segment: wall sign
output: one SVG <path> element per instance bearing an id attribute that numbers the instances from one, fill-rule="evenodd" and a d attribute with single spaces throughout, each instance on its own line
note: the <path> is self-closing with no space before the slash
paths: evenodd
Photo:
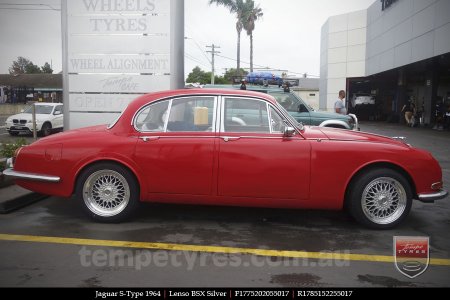
<path id="1" fill-rule="evenodd" d="M 184 82 L 179 82 L 180 73 L 184 75 L 184 58 L 174 54 L 183 51 L 184 37 L 184 2 L 179 0 L 62 0 L 63 67 L 65 112 L 65 129 L 69 129 L 111 122 L 133 99 L 143 94 L 182 86 Z"/>

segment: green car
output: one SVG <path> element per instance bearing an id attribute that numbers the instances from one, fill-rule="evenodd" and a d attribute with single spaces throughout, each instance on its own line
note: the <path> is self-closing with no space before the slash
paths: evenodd
<path id="1" fill-rule="evenodd" d="M 251 86 L 247 86 L 247 90 L 266 93 L 274 97 L 280 105 L 284 107 L 298 122 L 303 124 L 324 127 L 331 127 L 352 130 L 359 130 L 358 118 L 354 114 L 344 115 L 330 112 L 316 111 L 302 100 L 299 96 L 291 92 L 285 92 L 281 89 L 273 88 L 264 88 Z M 229 88 L 238 89 L 239 87 L 227 85 L 213 85 L 215 86 L 208 85 L 204 88 Z"/>

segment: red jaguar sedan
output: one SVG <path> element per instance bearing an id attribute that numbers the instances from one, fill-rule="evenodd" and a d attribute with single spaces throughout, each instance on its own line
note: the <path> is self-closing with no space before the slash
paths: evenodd
<path id="1" fill-rule="evenodd" d="M 153 202 L 195 204 L 339 210 L 345 208 L 359 222 L 369 227 L 381 229 L 392 228 L 404 220 L 410 211 L 413 199 L 429 202 L 446 197 L 448 192 L 443 189 L 442 173 L 438 162 L 427 152 L 413 147 L 399 140 L 367 133 L 320 127 L 306 127 L 298 123 L 270 95 L 249 91 L 192 89 L 160 92 L 144 95 L 133 101 L 113 124 L 72 130 L 42 139 L 17 151 L 4 175 L 17 177 L 16 183 L 27 189 L 45 194 L 66 197 L 76 194 L 86 212 L 96 220 L 106 222 L 119 222 L 131 216 L 141 202 Z"/>

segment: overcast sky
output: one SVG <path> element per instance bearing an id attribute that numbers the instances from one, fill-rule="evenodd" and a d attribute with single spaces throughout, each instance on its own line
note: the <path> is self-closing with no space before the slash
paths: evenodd
<path id="1" fill-rule="evenodd" d="M 311 75 L 319 75 L 320 63 L 320 28 L 330 16 L 368 8 L 376 0 L 254 0 L 263 9 L 264 17 L 257 21 L 254 33 L 254 64 L 275 69 L 287 70 L 291 73 L 307 73 Z M 60 12 L 51 8 L 60 9 L 60 0 L 0 0 L 0 74 L 8 73 L 8 69 L 18 56 L 24 56 L 40 66 L 47 62 L 52 63 L 55 73 L 61 72 L 61 25 Z M 221 55 L 230 58 L 216 57 L 216 71 L 222 74 L 226 68 L 236 67 L 236 43 L 235 16 L 230 14 L 227 9 L 208 4 L 209 0 L 185 0 L 185 36 L 189 38 L 185 40 L 185 74 L 189 73 L 197 64 L 204 70 L 210 70 L 211 66 L 208 60 L 205 46 L 213 44 L 220 46 Z M 244 31 L 241 40 L 241 67 L 248 67 L 249 57 L 249 40 Z M 34 7 L 27 4 L 38 4 Z M 25 4 L 27 5 L 9 5 L 11 4 Z"/>

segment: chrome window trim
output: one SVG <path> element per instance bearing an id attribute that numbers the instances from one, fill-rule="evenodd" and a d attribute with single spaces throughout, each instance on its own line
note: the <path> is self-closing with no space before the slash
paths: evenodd
<path id="1" fill-rule="evenodd" d="M 272 134 L 273 134 L 272 126 L 271 117 L 270 111 L 270 107 L 268 102 L 266 102 L 267 117 L 268 119 L 269 129 L 269 133 Z"/>
<path id="2" fill-rule="evenodd" d="M 173 102 L 173 98 L 169 100 L 169 104 L 167 108 L 167 113 L 165 118 L 163 127 L 164 133 L 167 132 L 168 121 L 170 116 L 171 111 Z M 152 131 L 141 131 L 144 132 L 154 132 Z"/>
<path id="3" fill-rule="evenodd" d="M 270 117 L 269 122 L 270 122 L 272 118 L 272 113 L 271 109 L 273 109 L 281 118 L 285 124 L 289 124 L 289 122 L 279 110 L 280 109 L 278 109 L 270 103 L 267 103 L 268 105 L 269 119 Z M 269 123 L 270 125 L 270 129 L 272 134 L 283 134 L 280 132 L 273 132 L 272 125 L 273 124 Z M 295 128 L 295 127 L 296 126 L 292 127 Z"/>
<path id="4" fill-rule="evenodd" d="M 275 100 L 275 104 L 272 103 L 265 99 L 260 98 L 251 96 L 239 95 L 223 95 L 220 97 L 220 115 L 221 121 L 220 119 L 219 133 L 224 134 L 222 133 L 227 133 L 225 130 L 224 125 L 225 103 L 226 99 L 233 98 L 254 100 L 264 102 L 268 107 L 272 107 L 282 118 L 286 124 L 296 129 L 296 130 L 300 137 L 304 138 L 300 131 L 303 130 L 303 126 L 304 125 L 300 124 L 300 128 L 296 125 L 292 124 L 291 120 L 293 120 L 292 116 L 287 113 L 287 115 L 279 108 L 280 104 Z M 273 133 L 270 123 L 270 119 L 269 120 L 269 125 L 270 133 L 264 133 L 258 132 L 264 134 L 282 134 L 280 133 Z M 268 109 L 268 113 L 269 119 L 270 117 L 270 109 Z M 240 132 L 227 132 L 229 133 L 238 133 Z M 261 136 L 257 138 L 262 138 Z"/>
<path id="5" fill-rule="evenodd" d="M 200 94 L 196 95 L 180 95 L 163 98 L 157 100 L 146 104 L 137 110 L 133 116 L 131 124 L 136 131 L 140 133 L 167 133 L 167 127 L 173 103 L 173 100 L 189 98 L 212 98 L 213 102 L 213 111 L 212 130 L 206 132 L 215 132 L 217 127 L 216 126 L 216 119 L 218 104 L 217 106 L 218 99 L 218 95 Z M 166 118 L 164 122 L 164 131 L 146 131 L 138 129 L 136 125 L 137 118 L 142 111 L 151 106 L 165 101 L 170 101 L 167 109 L 168 111 Z M 185 132 L 203 132 L 201 131 L 182 131 Z M 170 131 L 173 132 L 179 132 L 177 131 Z"/>
<path id="6" fill-rule="evenodd" d="M 264 103 L 267 109 L 267 105 L 269 105 L 269 102 L 264 99 L 244 96 L 230 95 L 224 95 L 222 96 L 221 119 L 222 119 L 219 132 L 222 133 L 240 133 L 238 132 L 230 132 L 225 131 L 224 121 L 225 117 L 224 115 L 225 113 L 225 102 L 229 99 L 238 99 L 252 101 L 258 101 Z M 270 134 L 271 132 L 270 127 L 270 119 L 267 120 L 269 121 L 269 132 L 253 132 L 255 133 L 266 134 Z M 270 118 L 269 116 L 269 112 L 267 110 L 267 112 L 268 118 Z"/>

